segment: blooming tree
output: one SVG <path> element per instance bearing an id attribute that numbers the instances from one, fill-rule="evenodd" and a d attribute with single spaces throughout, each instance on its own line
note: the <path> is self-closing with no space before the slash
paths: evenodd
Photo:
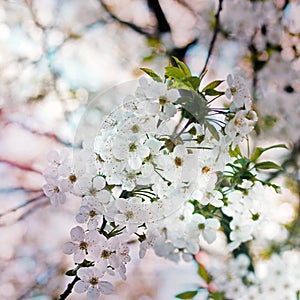
<path id="1" fill-rule="evenodd" d="M 0 192 L 4 199 L 0 219 L 3 228 L 1 263 L 2 272 L 0 294 L 5 299 L 23 299 L 40 294 L 53 295 L 62 299 L 85 293 L 92 300 L 114 292 L 115 278 L 126 279 L 126 268 L 134 264 L 131 244 L 139 246 L 139 255 L 142 259 L 148 250 L 171 261 L 197 262 L 199 279 L 191 290 L 178 292 L 176 297 L 182 299 L 297 299 L 300 290 L 299 275 L 299 123 L 299 1 L 270 0 L 256 1 L 156 1 L 91 1 L 86 3 L 62 1 L 3 1 L 0 8 L 1 78 L 0 110 L 1 126 L 0 172 L 4 174 Z M 93 99 L 92 94 L 106 80 L 107 85 L 141 75 L 142 71 L 150 76 L 140 78 L 137 87 L 124 91 L 116 86 L 111 91 L 111 95 Z M 62 272 L 73 278 L 64 292 L 58 277 Z M 46 239 L 46 231 L 52 228 L 55 232 L 51 247 Z M 48 167 L 44 168 L 46 151 L 57 148 L 47 155 Z M 32 263 L 21 259 L 24 255 L 31 258 Z M 69 241 L 64 235 L 71 226 Z M 55 223 L 66 230 L 56 231 Z M 67 255 L 74 260 L 71 269 Z"/>

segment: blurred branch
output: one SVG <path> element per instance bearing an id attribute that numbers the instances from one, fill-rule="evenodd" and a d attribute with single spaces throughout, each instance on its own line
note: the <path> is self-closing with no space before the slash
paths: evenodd
<path id="1" fill-rule="evenodd" d="M 22 163 L 17 162 L 8 160 L 4 158 L 0 158 L 0 163 L 3 163 L 8 165 L 25 171 L 39 173 L 37 174 L 42 174 L 42 172 L 33 168 L 33 167 L 27 165 L 23 165 Z"/>
<path id="2" fill-rule="evenodd" d="M 41 195 L 39 198 L 34 201 L 41 200 L 35 204 L 37 205 L 34 205 L 27 210 L 17 218 L 14 220 L 8 223 L 0 223 L 0 227 L 3 227 L 15 224 L 16 223 L 23 220 L 28 216 L 34 212 L 38 209 L 42 207 L 46 206 L 50 203 L 49 198 L 44 195 Z M 42 201 L 43 200 L 45 201 Z"/>
<path id="3" fill-rule="evenodd" d="M 149 8 L 153 11 L 156 17 L 157 21 L 157 29 L 159 34 L 164 33 L 171 32 L 171 29 L 169 24 L 162 9 L 158 0 L 147 0 Z"/>
<path id="4" fill-rule="evenodd" d="M 67 142 L 63 140 L 55 134 L 53 133 L 45 132 L 41 132 L 32 128 L 31 128 L 26 125 L 16 121 L 11 121 L 9 120 L 5 122 L 5 125 L 11 124 L 15 124 L 22 128 L 23 129 L 35 135 L 46 137 L 55 141 L 67 147 L 73 147 L 72 143 L 71 142 Z"/>
<path id="5" fill-rule="evenodd" d="M 189 43 L 185 46 L 181 48 L 179 48 L 175 47 L 170 53 L 170 56 L 174 56 L 178 58 L 180 60 L 184 60 L 186 53 L 190 47 L 198 43 L 198 38 L 195 38 L 194 40 Z"/>
<path id="6" fill-rule="evenodd" d="M 30 285 L 24 293 L 24 290 L 20 296 L 18 296 L 17 300 L 20 300 L 33 299 L 29 296 L 32 296 L 32 292 L 43 286 L 45 286 L 49 283 L 49 279 L 58 273 L 59 266 L 58 264 L 52 266 L 52 265 L 47 268 L 46 272 L 43 273 L 43 272 L 37 275 L 36 278 L 38 278 L 42 276 L 48 280 L 44 283 L 42 283 L 37 280 L 31 284 L 31 287 Z"/>
<path id="7" fill-rule="evenodd" d="M 135 31 L 141 34 L 149 36 L 152 34 L 146 30 L 138 26 L 133 23 L 123 20 L 118 17 L 111 11 L 109 7 L 103 0 L 99 0 L 100 3 L 104 9 L 109 15 L 111 18 L 115 20 L 119 23 L 125 25 Z"/>
<path id="8" fill-rule="evenodd" d="M 216 14 L 215 15 L 215 26 L 212 39 L 211 40 L 209 47 L 208 53 L 206 59 L 205 64 L 200 74 L 201 76 L 206 69 L 213 51 L 218 34 L 220 31 L 220 15 L 222 8 L 223 0 L 219 0 L 218 9 Z"/>
<path id="9" fill-rule="evenodd" d="M 23 203 L 2 213 L 0 214 L 0 218 L 8 214 L 15 212 L 20 209 L 28 205 L 41 199 L 45 196 L 46 197 L 44 193 L 43 193 L 41 189 L 40 192 L 42 192 L 42 194 L 41 194 L 30 199 L 26 200 L 27 201 Z"/>
<path id="10" fill-rule="evenodd" d="M 41 189 L 28 189 L 24 187 L 8 187 L 6 188 L 0 188 L 0 193 L 12 193 L 22 191 L 29 193 L 33 193 L 41 191 Z"/>
<path id="11" fill-rule="evenodd" d="M 186 2 L 187 1 L 181 0 L 174 0 L 183 7 L 187 9 L 188 11 L 194 15 L 194 17 L 198 17 L 198 13 L 196 12 L 195 12 L 194 8 L 190 6 L 191 5 Z"/>
<path id="12" fill-rule="evenodd" d="M 284 9 L 289 5 L 290 1 L 291 0 L 285 0 L 283 6 L 282 5 L 282 10 L 286 10 Z"/>
<path id="13" fill-rule="evenodd" d="M 32 0 L 24 0 L 25 4 L 26 4 L 29 11 L 31 15 L 32 19 L 36 26 L 44 31 L 47 29 L 47 28 L 40 23 L 37 18 L 36 15 L 33 10 Z"/>

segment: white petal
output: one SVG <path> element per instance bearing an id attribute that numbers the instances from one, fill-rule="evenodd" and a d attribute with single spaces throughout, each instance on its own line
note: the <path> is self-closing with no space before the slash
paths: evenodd
<path id="1" fill-rule="evenodd" d="M 88 218 L 89 217 L 87 213 L 83 213 L 81 212 L 77 214 L 75 218 L 78 223 L 83 223 L 87 222 Z"/>
<path id="2" fill-rule="evenodd" d="M 211 243 L 215 241 L 216 239 L 216 231 L 211 229 L 205 229 L 203 232 L 203 236 L 206 241 L 206 242 Z"/>
<path id="3" fill-rule="evenodd" d="M 86 292 L 89 286 L 89 282 L 86 282 L 81 280 L 77 282 L 76 282 L 74 286 L 74 291 L 77 293 L 82 293 Z"/>
<path id="4" fill-rule="evenodd" d="M 101 281 L 99 285 L 100 290 L 102 293 L 107 295 L 112 293 L 114 291 L 114 287 L 110 282 L 106 281 Z"/>
<path id="5" fill-rule="evenodd" d="M 134 170 L 136 170 L 140 169 L 140 168 L 142 165 L 142 160 L 138 157 L 134 156 L 130 156 L 132 157 L 129 157 L 128 162 L 129 166 Z"/>
<path id="6" fill-rule="evenodd" d="M 167 96 L 168 100 L 172 101 L 170 102 L 175 102 L 179 97 L 180 95 L 178 91 L 179 90 L 173 89 L 172 89 L 168 91 Z"/>
<path id="7" fill-rule="evenodd" d="M 77 250 L 74 254 L 73 259 L 75 263 L 79 263 L 83 262 L 83 261 L 85 257 L 85 251 L 83 250 L 77 249 Z"/>
<path id="8" fill-rule="evenodd" d="M 177 111 L 176 107 L 172 104 L 170 103 L 166 103 L 168 104 L 164 105 L 164 111 L 168 117 L 171 117 L 175 115 Z"/>
<path id="9" fill-rule="evenodd" d="M 98 245 L 91 245 L 93 246 L 89 246 L 88 250 L 88 254 L 86 255 L 86 259 L 90 261 L 96 261 L 99 257 L 101 251 L 101 247 Z"/>
<path id="10" fill-rule="evenodd" d="M 50 163 L 54 163 L 55 161 L 59 161 L 60 159 L 59 153 L 55 150 L 50 151 L 47 155 L 47 159 Z"/>
<path id="11" fill-rule="evenodd" d="M 82 280 L 85 281 L 89 281 L 92 277 L 93 274 L 92 273 L 91 266 L 90 268 L 86 267 L 84 267 L 80 268 L 77 272 L 77 276 Z"/>
<path id="12" fill-rule="evenodd" d="M 104 178 L 100 176 L 96 176 L 98 177 L 94 178 L 93 183 L 94 188 L 99 189 L 97 190 L 101 190 L 105 187 L 106 183 Z"/>
<path id="13" fill-rule="evenodd" d="M 78 246 L 78 245 L 71 242 L 66 242 L 65 244 L 64 242 L 62 249 L 64 254 L 70 255 L 70 254 L 74 253 Z"/>
<path id="14" fill-rule="evenodd" d="M 147 155 L 148 157 L 150 153 L 150 149 L 147 146 L 141 145 L 139 147 L 138 145 L 137 151 L 137 155 L 143 158 L 147 157 Z"/>
<path id="15" fill-rule="evenodd" d="M 230 73 L 227 77 L 227 82 L 229 86 L 232 86 L 233 82 L 233 77 Z"/>
<path id="16" fill-rule="evenodd" d="M 95 230 L 97 228 L 98 224 L 98 220 L 96 218 L 92 218 L 88 221 L 87 225 L 89 230 Z"/>
<path id="17" fill-rule="evenodd" d="M 100 294 L 100 289 L 99 291 L 98 287 L 94 286 L 90 286 L 87 293 L 87 299 L 90 300 L 97 300 L 99 298 Z"/>
<path id="18" fill-rule="evenodd" d="M 71 235 L 72 240 L 75 241 L 83 241 L 85 238 L 85 234 L 83 228 L 79 226 L 75 226 L 77 227 L 72 228 L 70 233 Z"/>
<path id="19" fill-rule="evenodd" d="M 100 202 L 103 203 L 109 203 L 111 198 L 111 196 L 110 192 L 109 192 L 106 190 L 102 190 L 98 193 L 97 194 L 97 200 L 98 198 Z"/>
<path id="20" fill-rule="evenodd" d="M 97 230 L 93 230 L 89 231 L 86 235 L 86 239 L 89 245 L 90 244 L 95 244 L 99 243 L 100 239 L 100 235 Z"/>
<path id="21" fill-rule="evenodd" d="M 208 218 L 207 220 L 206 218 L 205 224 L 205 228 L 217 230 L 220 226 L 220 222 L 216 219 L 212 218 Z"/>
<path id="22" fill-rule="evenodd" d="M 231 91 L 229 88 L 227 90 L 226 88 L 225 95 L 228 99 L 231 99 L 232 96 Z"/>

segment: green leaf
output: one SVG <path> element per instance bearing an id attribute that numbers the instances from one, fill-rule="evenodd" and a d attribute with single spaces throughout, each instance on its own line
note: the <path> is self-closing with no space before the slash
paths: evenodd
<path id="1" fill-rule="evenodd" d="M 172 58 L 176 63 L 179 69 L 180 68 L 186 76 L 187 77 L 193 76 L 191 74 L 191 72 L 189 68 L 184 62 L 180 61 L 177 57 L 173 56 L 172 57 Z"/>
<path id="2" fill-rule="evenodd" d="M 151 77 L 154 80 L 158 82 L 163 82 L 163 81 L 160 76 L 153 71 L 153 70 L 146 68 L 140 68 L 140 70 L 141 70 Z"/>
<path id="3" fill-rule="evenodd" d="M 211 279 L 211 276 L 210 276 L 205 268 L 202 264 L 199 264 L 198 267 L 198 274 L 206 283 L 210 283 Z"/>
<path id="4" fill-rule="evenodd" d="M 257 169 L 272 169 L 283 170 L 283 168 L 275 163 L 270 161 L 264 161 L 266 162 L 262 162 L 255 164 L 254 168 L 255 167 Z"/>
<path id="5" fill-rule="evenodd" d="M 223 92 L 212 89 L 208 89 L 206 90 L 205 91 L 205 95 L 212 96 L 220 96 L 226 94 Z"/>
<path id="6" fill-rule="evenodd" d="M 213 125 L 208 122 L 205 123 L 205 124 L 208 129 L 214 138 L 215 138 L 218 142 L 220 138 L 219 137 L 218 131 L 216 129 Z"/>
<path id="7" fill-rule="evenodd" d="M 168 77 L 174 78 L 175 79 L 179 79 L 181 80 L 185 78 L 186 77 L 184 73 L 181 69 L 174 67 L 168 66 L 170 67 L 165 67 L 166 73 L 165 71 L 165 76 Z"/>
<path id="8" fill-rule="evenodd" d="M 236 157 L 236 158 L 240 156 L 241 157 L 242 155 L 239 147 L 238 144 L 235 148 L 235 149 L 232 150 L 230 147 L 229 152 L 229 153 L 231 157 Z"/>
<path id="9" fill-rule="evenodd" d="M 210 83 L 202 89 L 202 92 L 204 92 L 208 90 L 213 90 L 217 87 L 222 83 L 225 81 L 223 80 L 216 80 Z"/>
<path id="10" fill-rule="evenodd" d="M 251 159 L 253 162 L 257 160 L 261 155 L 263 153 L 268 150 L 276 148 L 281 148 L 288 149 L 286 145 L 284 144 L 276 144 L 278 145 L 274 145 L 266 148 L 257 147 L 254 151 L 253 156 L 252 154 Z"/>
<path id="11" fill-rule="evenodd" d="M 188 292 L 184 292 L 176 295 L 175 297 L 181 299 L 191 299 L 195 296 L 197 295 L 198 291 L 186 291 Z"/>
<path id="12" fill-rule="evenodd" d="M 193 90 L 198 91 L 200 83 L 200 78 L 199 78 L 195 76 L 191 76 L 193 77 L 189 77 L 183 80 L 185 82 L 191 83 L 190 84 L 193 89 Z"/>
<path id="13" fill-rule="evenodd" d="M 215 300 L 225 300 L 224 293 L 222 292 L 211 292 L 210 295 L 211 298 Z"/>
<path id="14" fill-rule="evenodd" d="M 70 270 L 69 270 L 64 274 L 67 276 L 76 276 L 76 270 L 72 269 Z"/>
<path id="15" fill-rule="evenodd" d="M 242 157 L 244 158 L 240 158 L 234 161 L 234 164 L 238 164 L 242 165 L 242 166 L 247 164 L 251 162 L 248 158 Z"/>
<path id="16" fill-rule="evenodd" d="M 255 149 L 253 155 L 251 157 L 251 161 L 253 161 L 253 162 L 257 160 L 264 151 L 264 148 L 258 147 L 256 148 Z"/>

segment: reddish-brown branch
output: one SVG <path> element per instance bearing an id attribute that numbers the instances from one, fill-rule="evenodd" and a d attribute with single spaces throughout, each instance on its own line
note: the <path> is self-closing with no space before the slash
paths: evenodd
<path id="1" fill-rule="evenodd" d="M 15 161 L 11 161 L 7 159 L 3 158 L 0 158 L 0 163 L 3 163 L 8 165 L 19 169 L 22 170 L 30 172 L 34 172 L 40 174 L 42 174 L 42 172 L 28 165 L 25 165 L 21 163 Z"/>

